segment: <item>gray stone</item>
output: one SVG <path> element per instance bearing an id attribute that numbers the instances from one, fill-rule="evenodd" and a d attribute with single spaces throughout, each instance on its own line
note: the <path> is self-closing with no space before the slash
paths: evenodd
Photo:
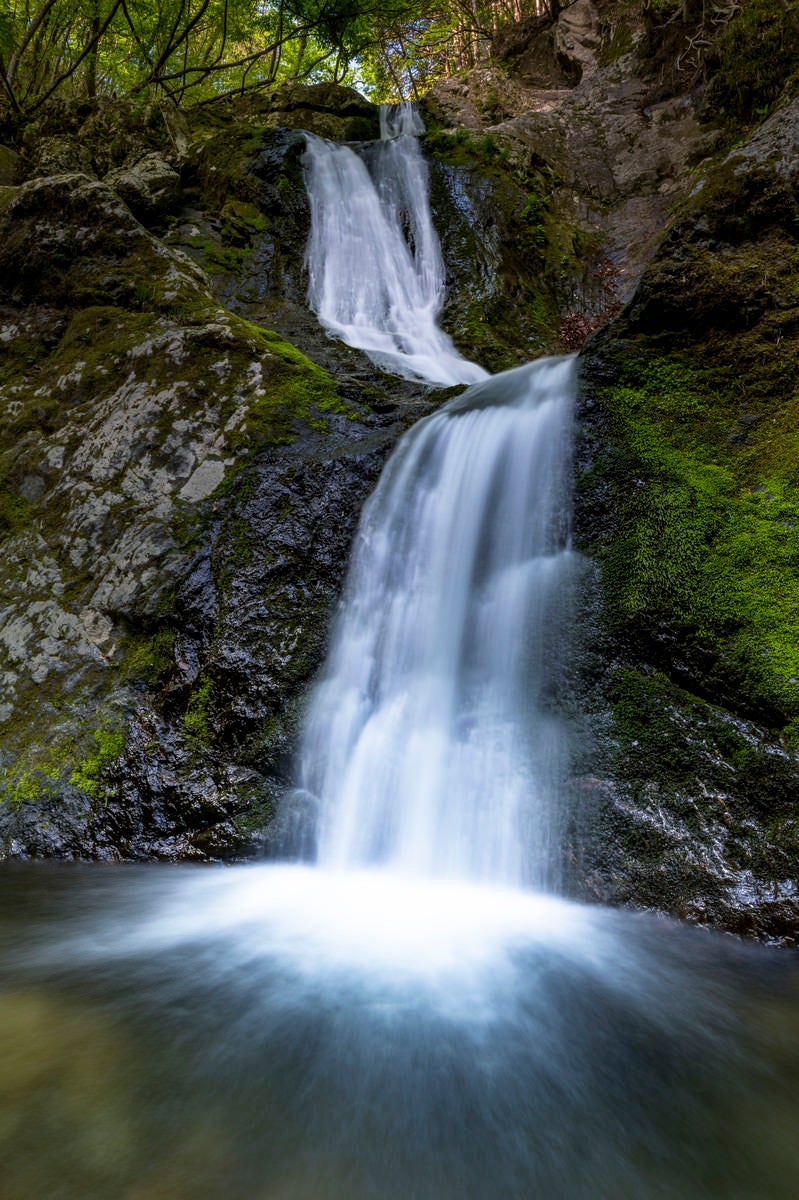
<path id="1" fill-rule="evenodd" d="M 77 137 L 67 134 L 42 138 L 36 142 L 31 165 L 30 173 L 33 178 L 59 175 L 69 175 L 78 173 L 95 178 L 90 151 Z"/>
<path id="2" fill-rule="evenodd" d="M 136 214 L 150 214 L 170 207 L 178 195 L 180 180 L 178 172 L 158 152 L 151 152 L 130 165 L 110 171 L 103 181 L 116 192 Z"/>
<path id="3" fill-rule="evenodd" d="M 554 43 L 556 54 L 579 71 L 581 79 L 587 79 L 596 72 L 598 65 L 596 56 L 600 45 L 600 24 L 598 11 L 591 0 L 575 0 L 561 12 L 554 31 Z"/>
<path id="4" fill-rule="evenodd" d="M 202 500 L 211 495 L 222 482 L 225 474 L 225 464 L 221 461 L 208 459 L 201 463 L 195 470 L 179 492 L 179 499 L 195 502 Z"/>

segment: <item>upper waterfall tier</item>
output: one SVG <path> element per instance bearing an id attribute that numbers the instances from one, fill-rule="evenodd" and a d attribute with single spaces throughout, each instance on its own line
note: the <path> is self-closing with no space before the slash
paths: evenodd
<path id="1" fill-rule="evenodd" d="M 559 784 L 566 755 L 566 736 L 551 702 L 562 671 L 561 643 L 566 629 L 575 557 L 569 549 L 571 422 L 575 370 L 573 359 L 544 359 L 476 385 L 408 433 L 397 448 L 363 514 L 326 675 L 314 694 L 303 740 L 301 785 L 321 802 L 319 860 L 335 868 L 383 862 L 414 874 L 551 885 Z"/>
<path id="2" fill-rule="evenodd" d="M 324 327 L 349 345 L 365 350 L 379 366 L 406 377 L 444 385 L 475 382 L 486 377 L 484 369 L 462 358 L 436 322 L 444 301 L 445 274 L 440 245 L 430 215 L 427 171 L 416 136 L 424 126 L 409 103 L 381 111 L 381 142 L 367 144 L 359 155 L 350 148 L 307 134 L 306 180 L 311 210 L 311 232 L 306 253 L 309 281 L 308 302 Z"/>

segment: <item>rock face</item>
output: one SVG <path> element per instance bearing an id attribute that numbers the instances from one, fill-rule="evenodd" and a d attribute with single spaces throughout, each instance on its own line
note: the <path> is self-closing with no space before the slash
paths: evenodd
<path id="1" fill-rule="evenodd" d="M 436 85 L 425 102 L 431 116 L 445 127 L 467 127 L 493 139 L 524 169 L 530 169 L 547 179 L 548 242 L 570 233 L 583 269 L 567 261 L 562 265 L 563 292 L 571 288 L 571 309 L 590 327 L 606 323 L 614 302 L 628 300 L 661 239 L 670 211 L 693 187 L 692 170 L 719 146 L 719 129 L 700 120 L 697 96 L 687 89 L 660 93 L 656 82 L 662 66 L 636 53 L 633 33 L 626 23 L 603 20 L 590 0 L 578 0 L 563 11 L 555 27 L 537 17 L 498 34 L 494 51 L 502 67 L 482 68 Z"/>
<path id="2" fill-rule="evenodd" d="M 357 353 L 328 341 L 306 309 L 302 268 L 309 216 L 302 177 L 303 127 L 341 136 L 377 133 L 377 110 L 344 88 L 284 89 L 261 106 L 198 113 L 192 126 L 168 107 L 155 107 L 138 127 L 126 107 L 81 106 L 49 114 L 27 138 L 21 182 L 2 193 L 0 328 L 4 406 L 0 463 L 2 733 L 0 854 L 119 858 L 207 858 L 244 850 L 263 826 L 291 777 L 291 753 L 302 697 L 320 662 L 360 508 L 398 434 L 432 403 L 426 389 L 386 379 Z M 479 236 L 471 210 L 449 224 L 456 279 L 482 281 L 470 304 L 499 293 L 507 258 L 496 236 Z M 491 213 L 493 197 L 508 184 L 475 162 L 441 165 L 438 186 L 442 207 L 453 193 L 474 194 L 475 213 Z M 519 336 L 501 349 L 520 360 L 543 343 L 517 322 Z M 277 327 L 312 354 L 315 364 L 270 330 Z M 517 186 L 505 208 L 521 207 L 527 198 Z"/>
<path id="3" fill-rule="evenodd" d="M 342 103 L 341 132 L 376 116 L 376 109 L 343 88 L 281 95 L 255 114 L 206 114 L 191 133 L 174 112 L 155 110 L 126 155 L 114 152 L 113 117 L 107 106 L 61 115 L 62 135 L 47 126 L 27 144 L 28 179 L 4 189 L 0 202 L 0 338 L 3 344 L 0 461 L 0 665 L 2 730 L 0 856 L 208 858 L 243 850 L 261 829 L 290 776 L 290 754 L 302 696 L 319 664 L 360 508 L 399 432 L 430 407 L 426 389 L 386 379 L 358 354 L 328 342 L 305 309 L 301 273 L 308 218 L 301 168 L 303 134 L 272 129 L 274 105 L 328 131 L 331 103 Z M 277 324 L 292 332 L 337 378 L 268 329 Z"/>
<path id="4" fill-rule="evenodd" d="M 129 166 L 114 169 L 107 174 L 104 180 L 128 206 L 135 213 L 155 213 L 171 206 L 177 198 L 180 187 L 180 176 L 159 152 L 151 152 Z"/>
<path id="5" fill-rule="evenodd" d="M 603 585 L 588 675 L 597 715 L 611 711 L 610 724 L 596 726 L 604 772 L 583 781 L 586 811 L 600 824 L 603 853 L 583 865 L 593 890 L 604 899 L 632 899 L 744 932 L 794 940 L 799 932 L 799 826 L 796 805 L 799 776 L 799 592 L 797 588 L 799 505 L 796 470 L 797 366 L 799 359 L 799 263 L 795 234 L 799 212 L 799 101 L 786 103 L 740 146 L 710 165 L 667 235 L 622 315 L 585 347 L 577 525 L 583 548 L 600 563 Z"/>
<path id="6" fill-rule="evenodd" d="M 629 302 L 616 320 L 590 340 L 583 353 L 576 520 L 579 544 L 590 564 L 583 604 L 582 670 L 573 685 L 577 759 L 566 869 L 576 895 L 642 904 L 739 932 L 795 943 L 799 935 L 796 702 L 799 676 L 795 537 L 795 383 L 799 353 L 796 336 L 797 113 L 790 99 L 728 153 L 721 148 L 727 134 L 706 120 L 710 109 L 700 92 L 681 87 L 676 29 L 660 72 L 644 59 L 645 32 L 602 6 L 599 43 L 582 41 L 587 58 L 580 83 L 569 89 L 544 62 L 563 26 L 541 40 L 531 22 L 499 46 L 510 74 L 499 87 L 485 70 L 439 86 L 428 103 L 440 122 L 465 121 L 473 139 L 490 137 L 549 183 L 542 225 L 548 248 L 568 228 L 588 267 L 586 277 L 565 263 L 575 310 L 559 329 L 564 340 L 604 324 L 616 300 Z M 707 95 L 718 97 L 750 68 L 725 59 Z M 722 49 L 741 35 L 732 26 Z"/>

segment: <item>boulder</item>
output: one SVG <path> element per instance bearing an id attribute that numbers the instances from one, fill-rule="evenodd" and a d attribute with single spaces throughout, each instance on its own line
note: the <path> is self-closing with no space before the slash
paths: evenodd
<path id="1" fill-rule="evenodd" d="M 93 168 L 90 150 L 77 136 L 66 134 L 44 137 L 37 140 L 28 172 L 29 176 L 40 177 L 80 173 L 92 177 L 96 176 Z"/>
<path id="2" fill-rule="evenodd" d="M 265 116 L 265 122 L 268 128 L 304 129 L 331 140 L 342 141 L 368 140 L 379 136 L 379 109 L 353 89 L 330 83 L 312 85 L 304 84 L 287 84 L 275 90 L 269 98 L 269 109 Z"/>
<path id="3" fill-rule="evenodd" d="M 105 184 L 113 189 L 135 214 L 141 217 L 149 217 L 167 210 L 174 204 L 180 190 L 180 176 L 171 164 L 159 152 L 150 152 L 134 162 L 108 172 L 104 179 Z"/>

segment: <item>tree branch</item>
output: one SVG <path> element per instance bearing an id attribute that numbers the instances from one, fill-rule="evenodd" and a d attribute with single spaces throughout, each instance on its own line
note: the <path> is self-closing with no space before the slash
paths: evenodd
<path id="1" fill-rule="evenodd" d="M 30 25 L 10 59 L 6 74 L 9 84 L 13 86 L 17 67 L 22 56 L 43 22 L 58 0 L 46 0 L 33 19 Z"/>
<path id="2" fill-rule="evenodd" d="M 26 110 L 28 114 L 35 112 L 66 80 L 72 76 L 81 64 L 98 44 L 106 32 L 118 10 L 123 6 L 123 0 L 115 0 L 106 18 L 85 45 L 81 52 L 68 69 L 61 73 L 53 82 L 47 91 L 41 96 L 36 101 L 31 107 Z"/>

